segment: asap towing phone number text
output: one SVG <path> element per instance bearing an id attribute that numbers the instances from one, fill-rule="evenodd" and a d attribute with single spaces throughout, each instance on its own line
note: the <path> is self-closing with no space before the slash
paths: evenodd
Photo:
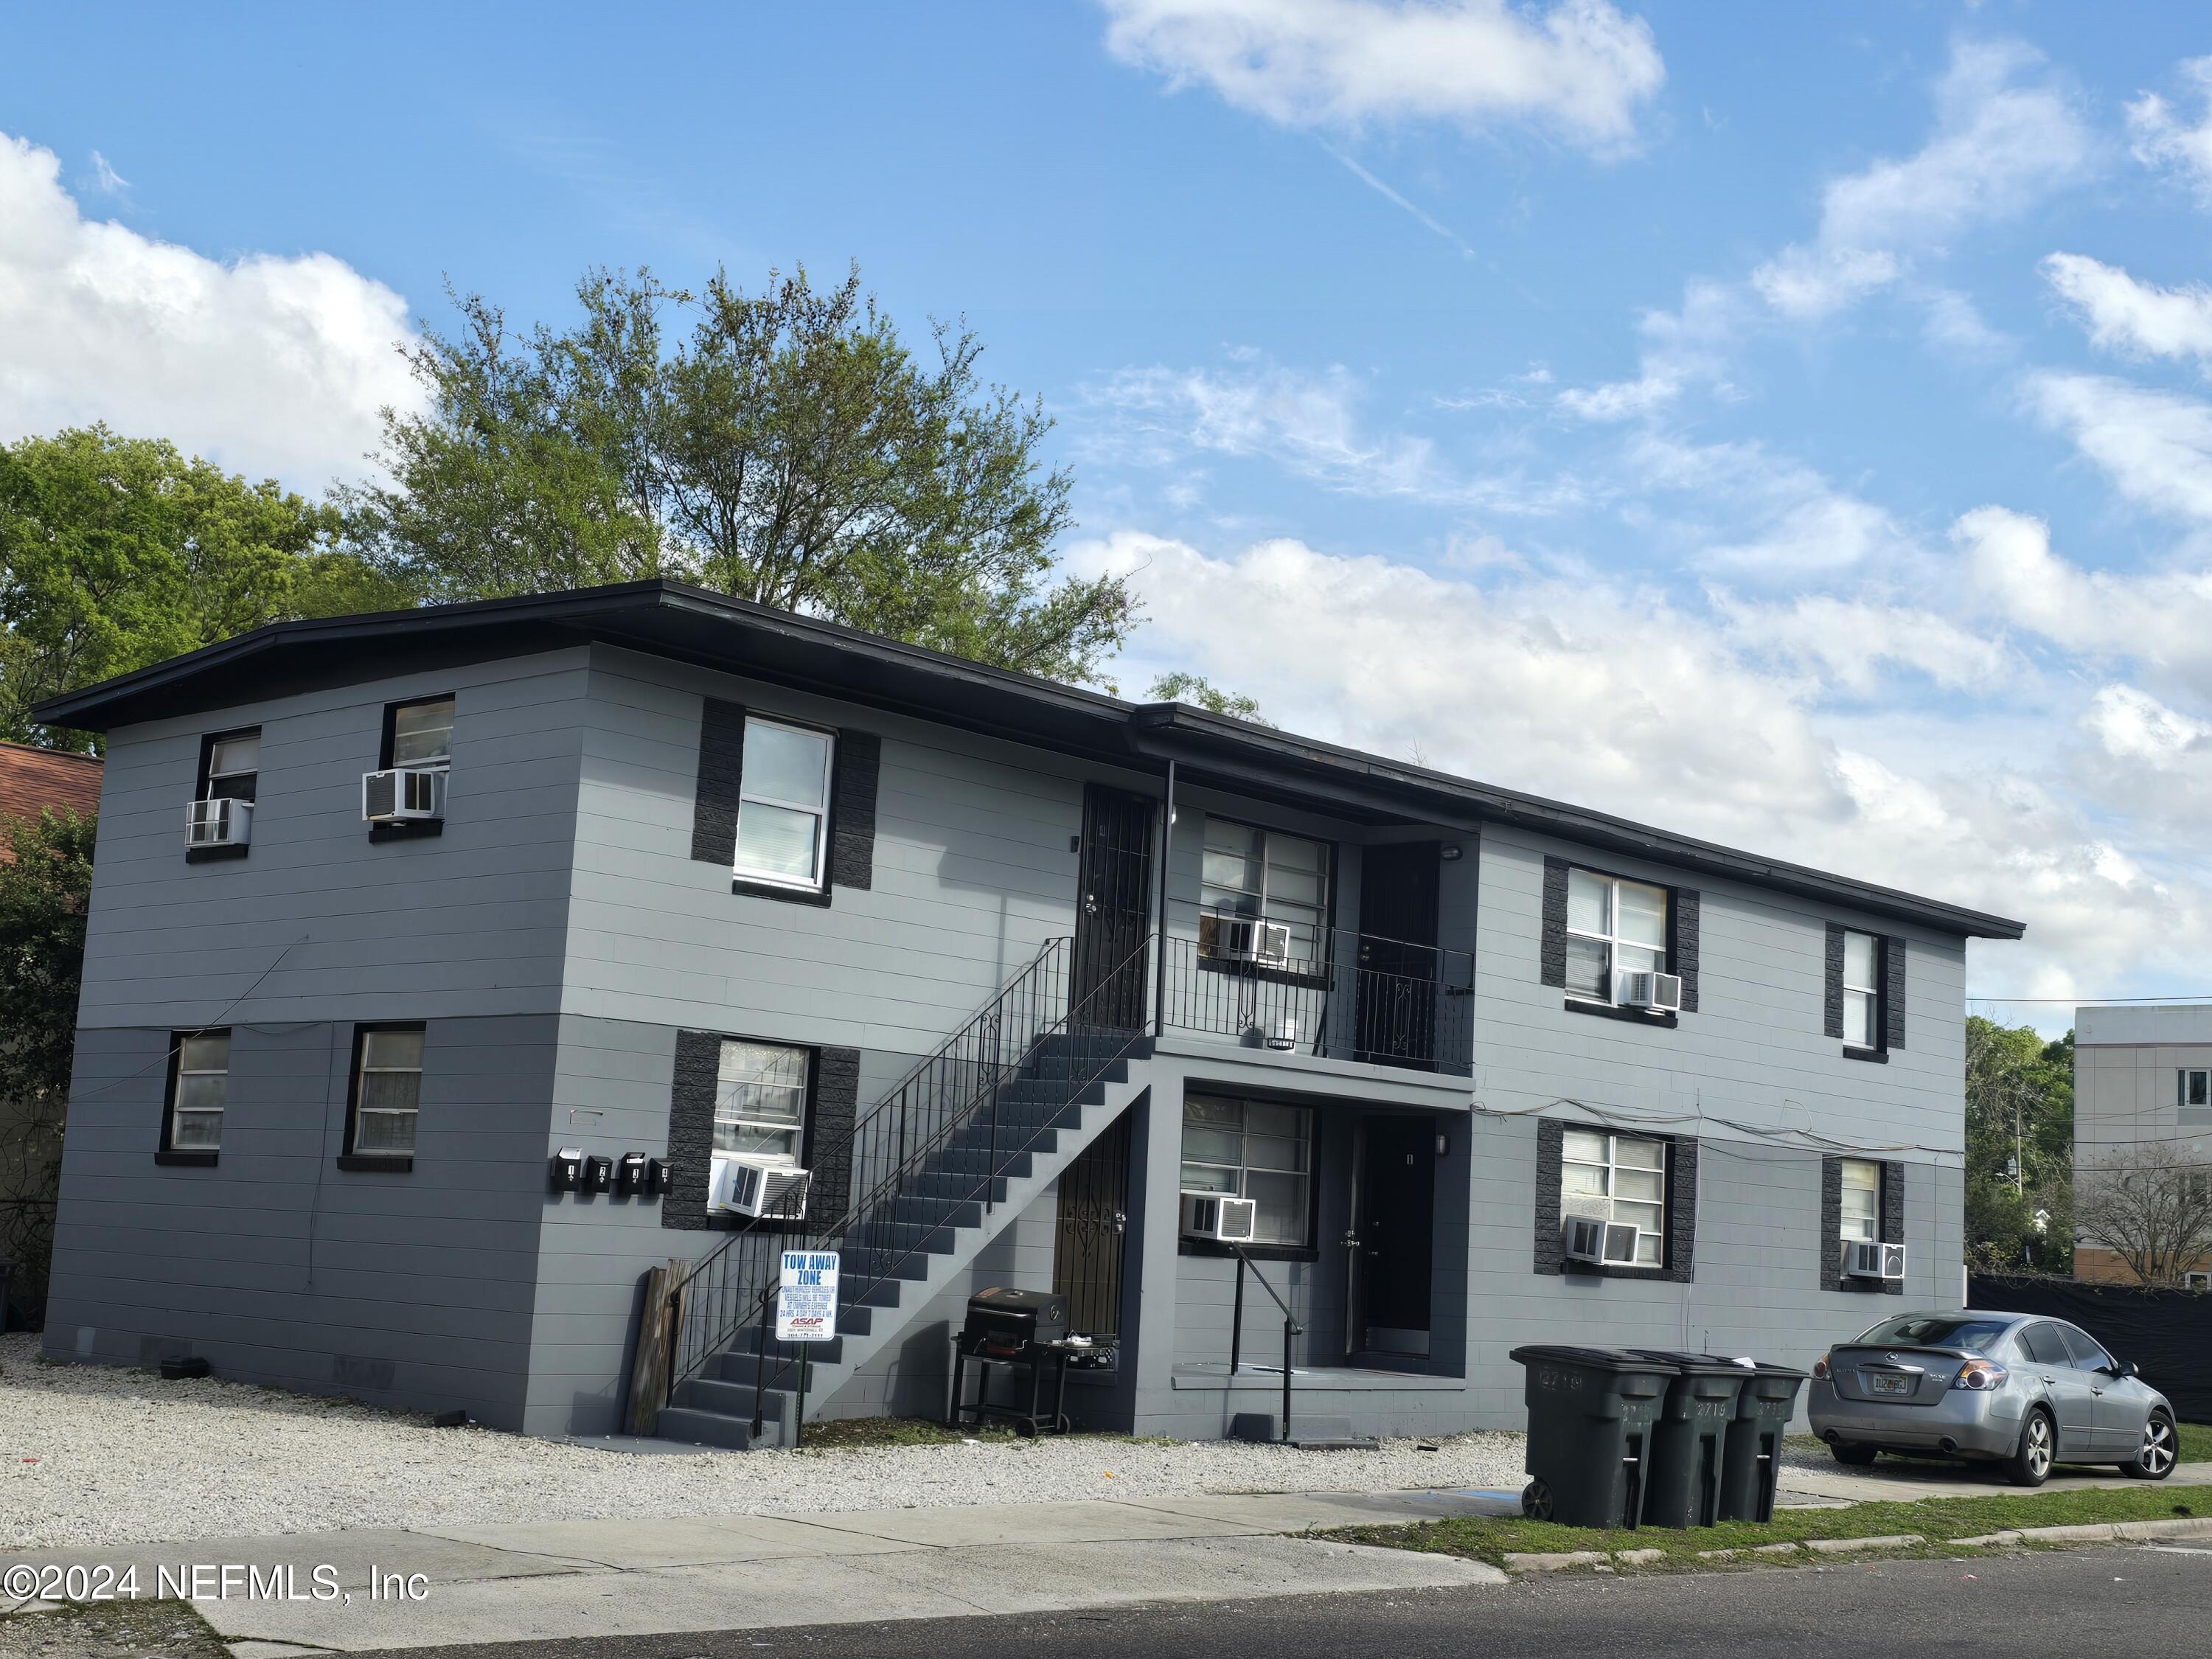
<path id="1" fill-rule="evenodd" d="M 322 1563 L 309 1569 L 287 1565 L 199 1563 L 156 1565 L 149 1584 L 135 1563 L 118 1568 L 106 1565 L 16 1564 L 0 1573 L 0 1592 L 13 1600 L 36 1599 L 78 1602 L 136 1600 L 144 1596 L 175 1600 L 317 1602 L 348 1605 L 355 1599 L 334 1565 Z M 363 1594 L 371 1601 L 421 1601 L 428 1598 L 427 1575 L 382 1571 L 371 1565 Z"/>

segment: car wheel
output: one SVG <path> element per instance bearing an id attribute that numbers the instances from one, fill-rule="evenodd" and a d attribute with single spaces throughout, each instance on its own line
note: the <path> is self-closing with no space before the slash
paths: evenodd
<path id="1" fill-rule="evenodd" d="M 1525 1517 L 1547 1522 L 1552 1517 L 1553 1505 L 1552 1491 L 1545 1481 L 1539 1479 L 1529 1481 L 1521 1496 L 1521 1508 Z"/>
<path id="2" fill-rule="evenodd" d="M 2019 1486 L 2035 1487 L 2044 1485 L 2054 1462 L 2056 1435 L 2051 1415 L 2039 1407 L 2031 1410 L 2024 1420 L 2016 1448 L 2003 1466 L 2008 1480 Z"/>
<path id="3" fill-rule="evenodd" d="M 1875 1446 L 1847 1442 L 1831 1442 L 1831 1450 L 1837 1461 L 1848 1466 L 1863 1467 L 1873 1464 L 1878 1455 L 1878 1449 Z"/>
<path id="4" fill-rule="evenodd" d="M 2133 1479 L 2162 1480 L 2172 1473 L 2177 1460 L 2177 1436 L 2172 1422 L 2160 1412 L 2153 1412 L 2147 1419 L 2142 1444 L 2135 1461 L 2121 1465 L 2122 1472 Z"/>

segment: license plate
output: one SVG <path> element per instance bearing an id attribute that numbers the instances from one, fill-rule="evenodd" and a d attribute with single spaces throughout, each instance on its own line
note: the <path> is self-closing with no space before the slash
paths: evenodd
<path id="1" fill-rule="evenodd" d="M 1905 1376 L 1878 1374 L 1871 1374 L 1868 1378 L 1872 1394 L 1898 1396 L 1909 1396 L 1913 1391 L 1912 1379 Z"/>

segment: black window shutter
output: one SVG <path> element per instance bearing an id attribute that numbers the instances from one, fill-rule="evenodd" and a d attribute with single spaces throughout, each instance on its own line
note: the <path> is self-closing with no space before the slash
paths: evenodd
<path id="1" fill-rule="evenodd" d="M 722 1038 L 717 1034 L 690 1030 L 677 1031 L 666 1152 L 673 1166 L 673 1186 L 661 1201 L 661 1225 L 665 1228 L 706 1230 L 716 1224 L 707 1211 L 714 1130 L 714 1109 Z"/>
<path id="2" fill-rule="evenodd" d="M 1567 860 L 1547 855 L 1544 861 L 1541 932 L 1540 958 L 1540 983 L 1563 988 L 1566 982 L 1566 945 L 1570 865 Z"/>
<path id="3" fill-rule="evenodd" d="M 1902 1050 L 1905 1046 L 1906 1022 L 1906 944 L 1901 938 L 1891 937 L 1885 939 L 1881 1003 L 1883 1009 L 1885 1045 L 1887 1048 Z"/>
<path id="4" fill-rule="evenodd" d="M 1701 903 L 1698 890 L 1677 888 L 1673 889 L 1668 910 L 1668 958 L 1671 971 L 1680 978 L 1680 1003 L 1683 1012 L 1695 1012 L 1698 1006 L 1698 945 Z"/>
<path id="5" fill-rule="evenodd" d="M 1676 1282 L 1692 1283 L 1697 1216 L 1698 1141 L 1693 1137 L 1677 1137 L 1672 1140 L 1668 1158 L 1667 1232 L 1664 1278 Z"/>
<path id="6" fill-rule="evenodd" d="M 1881 1239 L 1885 1243 L 1901 1243 L 1905 1242 L 1905 1164 L 1900 1161 L 1884 1161 L 1881 1167 Z M 1887 1294 L 1903 1296 L 1905 1288 L 1903 1281 L 1885 1280 L 1882 1288 Z"/>
<path id="7" fill-rule="evenodd" d="M 1825 1156 L 1821 1161 L 1821 1185 L 1820 1244 L 1820 1289 L 1838 1292 L 1844 1289 L 1842 1272 L 1842 1158 Z"/>
<path id="8" fill-rule="evenodd" d="M 1827 1036 L 1840 1039 L 1844 1034 L 1844 1001 L 1843 981 L 1845 928 L 1833 922 L 1826 924 L 1825 954 L 1824 1029 Z"/>
<path id="9" fill-rule="evenodd" d="M 1563 1167 L 1564 1124 L 1557 1120 L 1540 1119 L 1537 1123 L 1534 1253 L 1533 1269 L 1537 1274 L 1557 1275 L 1564 1271 L 1561 1200 Z"/>
<path id="10" fill-rule="evenodd" d="M 864 890 L 872 888 L 881 738 L 874 733 L 848 730 L 840 732 L 837 738 L 830 867 L 830 881 L 835 885 Z"/>
<path id="11" fill-rule="evenodd" d="M 835 1223 L 844 1215 L 850 1202 L 852 1133 L 856 1118 L 861 1054 L 856 1048 L 825 1047 L 817 1049 L 812 1106 L 807 1135 L 805 1160 L 812 1173 L 807 1206 L 807 1223 L 811 1227 Z"/>
<path id="12" fill-rule="evenodd" d="M 745 710 L 738 705 L 710 698 L 703 700 L 690 858 L 715 864 L 726 872 L 733 866 L 744 753 Z"/>

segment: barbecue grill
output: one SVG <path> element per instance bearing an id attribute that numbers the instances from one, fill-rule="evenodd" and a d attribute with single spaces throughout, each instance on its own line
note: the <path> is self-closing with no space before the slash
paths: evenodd
<path id="1" fill-rule="evenodd" d="M 951 1420 L 957 1428 L 964 1419 L 981 1424 L 987 1417 L 1007 1419 L 1023 1436 L 1065 1431 L 1068 1425 L 1064 1409 L 1067 1360 L 1073 1349 L 1068 1342 L 1066 1298 L 1056 1293 L 993 1286 L 970 1297 L 965 1323 L 957 1340 Z M 988 1401 L 993 1369 L 1000 1367 L 1026 1372 L 1029 1385 L 1027 1409 Z M 965 1367 L 971 1359 L 979 1366 L 977 1396 L 972 1405 L 963 1401 Z M 1040 1410 L 1044 1373 L 1052 1370 L 1055 1385 L 1053 1409 L 1048 1413 Z"/>

